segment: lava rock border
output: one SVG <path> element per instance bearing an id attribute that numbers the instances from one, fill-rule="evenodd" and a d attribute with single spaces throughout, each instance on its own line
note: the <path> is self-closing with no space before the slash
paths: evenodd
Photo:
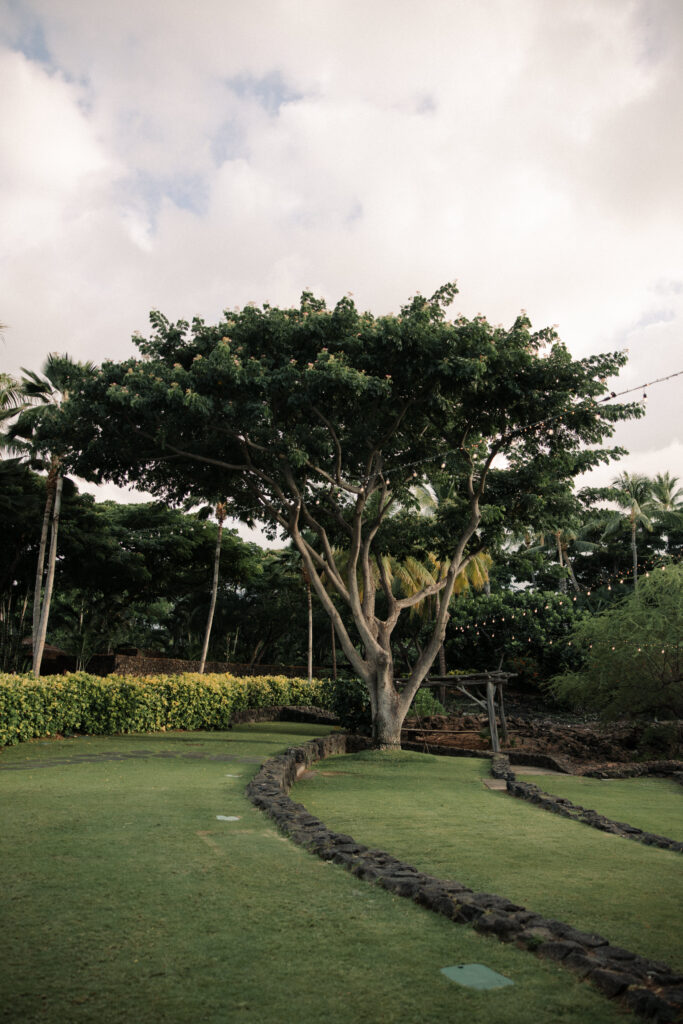
<path id="1" fill-rule="evenodd" d="M 492 757 L 492 774 L 494 778 L 505 779 L 508 794 L 558 815 L 577 821 L 604 832 L 652 846 L 673 851 L 679 853 L 683 853 L 683 842 L 643 830 L 627 823 L 610 819 L 594 810 L 575 804 L 568 799 L 549 794 L 533 783 L 521 782 L 517 780 L 507 755 L 497 754 Z M 673 768 L 668 774 L 661 768 L 640 773 L 640 777 L 646 774 L 652 775 L 677 774 Z M 591 773 L 591 777 L 606 778 L 631 777 L 617 774 L 612 776 L 602 773 Z"/>
<path id="2" fill-rule="evenodd" d="M 292 748 L 264 763 L 245 789 L 248 800 L 274 820 L 281 831 L 296 843 L 325 860 L 341 865 L 361 880 L 368 881 L 457 922 L 470 925 L 479 933 L 490 935 L 557 962 L 587 979 L 607 997 L 613 998 L 646 1019 L 667 1024 L 683 1019 L 683 974 L 675 973 L 669 966 L 611 944 L 601 935 L 582 932 L 563 922 L 543 917 L 502 897 L 487 893 L 477 893 L 457 881 L 437 879 L 381 850 L 370 849 L 350 836 L 330 830 L 323 822 L 289 797 L 291 786 L 310 765 L 331 756 L 356 752 L 373 747 L 369 739 L 342 733 L 333 733 Z M 491 773 L 502 779 L 511 770 L 504 756 L 494 755 Z"/>

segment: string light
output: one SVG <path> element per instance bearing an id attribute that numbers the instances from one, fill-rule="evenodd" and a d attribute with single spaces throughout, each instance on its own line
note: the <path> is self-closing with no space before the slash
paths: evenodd
<path id="1" fill-rule="evenodd" d="M 527 425 L 514 432 L 510 440 L 553 422 L 562 422 L 563 416 L 595 411 L 599 405 L 638 391 L 642 391 L 642 401 L 646 400 L 648 396 L 647 389 L 657 384 L 665 382 L 683 375 L 683 369 L 637 386 L 617 392 L 612 391 L 598 401 L 592 399 L 579 405 L 563 407 L 559 413 Z M 421 458 L 394 463 L 394 467 L 407 469 L 415 466 L 423 466 L 427 460 Z M 461 446 L 462 451 L 474 452 L 480 447 L 487 444 L 486 440 L 482 439 L 471 443 L 469 450 Z M 265 507 L 261 504 L 240 509 L 241 513 L 263 512 Z M 452 449 L 436 452 L 436 458 L 443 458 L 454 453 Z M 330 486 L 335 490 L 342 490 L 344 486 L 334 483 Z M 445 461 L 440 461 L 440 469 L 445 469 L 447 464 Z M 385 482 L 388 488 L 392 482 L 388 477 Z M 627 578 L 632 574 L 624 572 L 623 576 Z M 415 477 L 419 475 L 415 470 L 411 476 Z M 549 429 L 549 435 L 554 434 L 554 429 Z M 586 594 L 590 596 L 592 591 L 588 590 Z M 281 460 L 285 458 L 284 454 L 280 456 Z M 320 501 L 316 500 L 315 504 L 319 505 Z M 649 577 L 649 571 L 644 574 Z M 623 578 L 618 581 L 624 583 Z"/>
<path id="2" fill-rule="evenodd" d="M 502 623 L 506 621 L 505 616 L 493 616 L 484 620 L 476 622 L 472 625 L 461 625 L 456 628 L 464 635 L 474 628 L 476 636 L 480 636 L 483 629 L 488 626 L 492 626 L 497 622 Z M 644 645 L 629 641 L 623 640 L 619 642 L 619 646 L 634 647 L 637 653 L 643 653 L 643 647 L 652 649 L 660 647 L 656 642 Z M 560 636 L 556 636 L 547 640 L 548 645 L 560 645 L 564 642 L 569 647 L 574 646 L 572 641 Z M 680 644 L 673 644 L 661 650 L 661 654 L 669 650 L 680 650 Z M 617 646 L 606 640 L 601 640 L 597 643 L 609 642 L 612 650 L 616 652 Z M 539 615 L 539 606 L 532 609 L 535 615 Z M 543 607 L 543 611 L 550 609 L 550 605 L 547 604 Z M 667 565 L 659 566 L 662 571 L 666 571 Z M 522 610 L 522 617 L 527 616 L 527 610 Z M 521 639 L 512 634 L 510 640 Z M 532 638 L 527 636 L 527 643 L 532 643 Z M 671 564 L 677 564 L 682 560 L 678 559 Z M 495 632 L 489 635 L 492 640 L 495 636 Z M 559 600 L 558 605 L 563 605 L 563 600 Z M 509 619 L 514 619 L 516 615 L 512 614 Z M 575 595 L 572 599 L 574 603 L 577 599 Z M 586 596 L 590 595 L 592 591 L 587 591 Z M 588 649 L 594 648 L 592 642 Z M 530 609 L 529 614 L 533 614 Z M 623 583 L 624 579 L 619 581 Z"/>

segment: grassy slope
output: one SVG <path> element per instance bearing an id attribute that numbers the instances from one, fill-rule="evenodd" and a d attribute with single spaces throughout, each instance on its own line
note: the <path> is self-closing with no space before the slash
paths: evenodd
<path id="1" fill-rule="evenodd" d="M 518 780 L 535 783 L 544 791 L 570 800 L 574 803 L 592 809 L 614 820 L 625 822 L 639 828 L 678 840 L 683 840 L 683 787 L 668 779 L 649 778 L 618 780 L 603 780 L 566 776 L 526 776 L 517 774 Z"/>
<path id="2" fill-rule="evenodd" d="M 181 758 L 105 761 L 0 772 L 3 954 L 0 964 L 0 1018 L 10 1021 L 113 1024 L 155 1022 L 256 1022 L 260 1024 L 364 1024 L 429 1024 L 456 1019 L 470 1022 L 609 1024 L 625 1019 L 622 1013 L 563 969 L 459 926 L 365 883 L 287 842 L 243 796 L 244 785 L 256 768 L 254 761 L 324 729 L 280 725 L 242 727 L 229 733 L 112 737 L 33 743 L 1 752 L 0 765 L 88 753 L 158 750 L 199 754 L 228 752 L 241 760 L 226 762 Z M 516 981 L 514 987 L 483 993 L 462 989 L 439 974 L 439 968 L 461 962 L 483 962 Z M 216 814 L 241 816 L 238 822 L 217 822 Z"/>
<path id="3" fill-rule="evenodd" d="M 367 752 L 355 756 L 329 759 L 319 770 L 342 773 L 300 782 L 291 794 L 333 827 L 348 832 L 361 842 L 391 851 L 402 859 L 441 878 L 455 878 L 477 890 L 503 895 L 536 911 L 603 935 L 614 943 L 680 966 L 683 959 L 681 912 L 683 905 L 683 874 L 680 854 L 649 848 L 567 820 L 484 787 L 482 779 L 489 774 L 489 763 L 482 760 L 446 758 L 404 752 L 397 754 Z"/>

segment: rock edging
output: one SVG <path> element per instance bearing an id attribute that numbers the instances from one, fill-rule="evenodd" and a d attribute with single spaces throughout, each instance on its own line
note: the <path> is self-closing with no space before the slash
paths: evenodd
<path id="1" fill-rule="evenodd" d="M 508 793 L 518 798 L 556 814 L 585 824 L 604 832 L 652 846 L 683 854 L 683 842 L 643 830 L 624 822 L 612 820 L 592 809 L 587 809 L 568 800 L 548 793 L 535 784 L 518 781 L 510 766 L 509 758 L 505 755 L 493 755 L 491 773 L 496 778 L 505 779 Z"/>
<path id="2" fill-rule="evenodd" d="M 606 996 L 619 999 L 630 1009 L 646 1018 L 666 1024 L 680 1020 L 683 1013 L 683 975 L 674 973 L 670 967 L 609 944 L 602 936 L 581 932 L 566 923 L 542 917 L 500 896 L 475 892 L 455 880 L 444 881 L 428 875 L 381 850 L 371 850 L 348 835 L 332 831 L 302 805 L 291 800 L 288 793 L 298 776 L 312 763 L 330 756 L 371 748 L 370 740 L 335 732 L 293 748 L 265 763 L 246 788 L 246 795 L 254 805 L 274 819 L 280 829 L 295 842 L 323 859 L 342 865 L 360 879 L 373 882 L 398 895 L 410 898 L 419 904 L 454 921 L 471 925 L 478 932 L 493 936 L 562 963 L 589 980 Z M 491 770 L 510 773 L 509 762 L 495 754 Z"/>

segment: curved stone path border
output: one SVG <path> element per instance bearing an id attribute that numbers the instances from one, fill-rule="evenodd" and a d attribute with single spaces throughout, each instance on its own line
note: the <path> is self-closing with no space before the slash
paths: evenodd
<path id="1" fill-rule="evenodd" d="M 518 781 L 510 766 L 509 757 L 497 754 L 492 757 L 492 777 L 506 780 L 507 793 L 556 814 L 585 824 L 604 832 L 652 846 L 677 852 L 683 854 L 683 842 L 678 841 L 640 829 L 623 822 L 612 820 L 591 809 L 587 809 L 568 800 L 548 793 L 535 784 Z"/>
<path id="2" fill-rule="evenodd" d="M 282 755 L 269 759 L 246 787 L 246 794 L 253 804 L 273 818 L 281 830 L 295 842 L 324 859 L 342 865 L 360 879 L 373 882 L 398 895 L 413 899 L 419 904 L 456 922 L 470 924 L 477 931 L 517 945 L 558 962 L 587 978 L 606 996 L 616 998 L 631 1010 L 651 1020 L 668 1024 L 683 1018 L 683 975 L 675 973 L 670 967 L 609 944 L 602 936 L 581 932 L 566 923 L 545 918 L 496 895 L 475 892 L 456 881 L 444 881 L 428 875 L 382 851 L 369 849 L 349 836 L 329 829 L 303 806 L 290 800 L 289 790 L 300 774 L 313 763 L 330 756 L 355 752 L 373 746 L 369 740 L 340 733 L 334 733 L 289 749 Z"/>

